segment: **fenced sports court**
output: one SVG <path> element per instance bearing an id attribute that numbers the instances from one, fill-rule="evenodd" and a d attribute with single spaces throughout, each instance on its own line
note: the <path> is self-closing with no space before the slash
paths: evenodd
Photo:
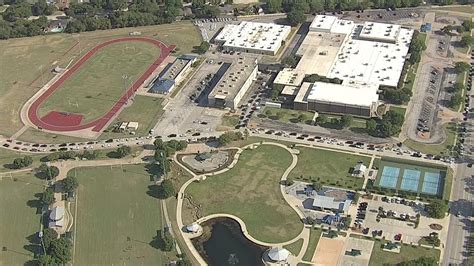
<path id="1" fill-rule="evenodd" d="M 379 170 L 375 185 L 384 188 L 412 192 L 419 194 L 435 195 L 437 196 L 442 195 L 443 191 L 444 181 L 446 174 L 446 169 L 441 167 L 415 164 L 417 162 L 410 163 L 398 162 L 386 160 L 383 159 L 380 164 Z"/>

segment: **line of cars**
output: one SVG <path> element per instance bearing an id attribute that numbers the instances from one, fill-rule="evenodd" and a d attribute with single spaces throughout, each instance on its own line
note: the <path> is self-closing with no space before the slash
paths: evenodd
<path id="1" fill-rule="evenodd" d="M 153 137 L 150 135 L 146 137 L 125 138 L 102 140 L 96 141 L 63 143 L 59 144 L 42 144 L 19 141 L 8 139 L 2 146 L 6 148 L 11 148 L 15 150 L 29 152 L 54 152 L 58 151 L 79 150 L 91 150 L 95 148 L 100 148 L 117 147 L 125 145 L 133 144 L 144 145 L 144 139 L 150 139 Z"/>

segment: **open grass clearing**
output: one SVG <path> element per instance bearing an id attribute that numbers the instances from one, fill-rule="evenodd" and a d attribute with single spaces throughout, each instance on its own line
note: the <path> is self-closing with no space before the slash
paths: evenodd
<path id="1" fill-rule="evenodd" d="M 309 123 L 312 119 L 314 115 L 314 113 L 312 112 L 297 110 L 282 108 L 269 107 L 265 107 L 264 111 L 263 113 L 270 119 L 274 120 L 278 120 L 282 122 L 293 123 Z M 300 121 L 299 122 L 298 118 L 301 114 L 303 119 L 304 120 Z"/>
<path id="2" fill-rule="evenodd" d="M 147 265 L 156 264 L 163 265 L 176 258 L 175 252 L 165 253 L 156 248 L 156 244 L 153 240 L 158 231 L 162 229 L 161 205 L 158 200 L 150 195 L 148 186 L 153 184 L 151 177 L 152 173 L 148 172 L 146 165 L 122 165 L 124 166 L 77 168 L 75 172 L 80 184 L 77 194 L 78 201 L 76 223 L 76 250 L 74 263 L 78 265 L 91 265 L 136 264 Z"/>
<path id="3" fill-rule="evenodd" d="M 132 104 L 124 109 L 122 111 L 107 130 L 103 132 L 99 138 L 100 139 L 121 138 L 130 137 L 134 136 L 129 133 L 122 132 L 120 133 L 112 132 L 111 128 L 114 124 L 122 122 L 129 122 L 131 121 L 140 123 L 138 129 L 135 133 L 136 136 L 145 136 L 154 126 L 164 112 L 162 104 L 163 100 L 162 98 L 151 97 L 136 95 L 134 99 Z"/>
<path id="4" fill-rule="evenodd" d="M 399 253 L 388 252 L 383 250 L 383 244 L 386 243 L 376 238 L 374 245 L 369 263 L 370 266 L 387 265 L 395 265 L 399 263 L 417 259 L 421 257 L 431 257 L 439 259 L 440 255 L 440 251 L 436 249 L 429 248 L 416 246 L 412 246 L 407 244 L 403 244 Z"/>
<path id="5" fill-rule="evenodd" d="M 311 228 L 309 241 L 308 246 L 304 254 L 303 259 L 305 261 L 311 261 L 312 259 L 318 243 L 322 233 L 322 230 L 318 228 Z"/>
<path id="6" fill-rule="evenodd" d="M 40 202 L 35 195 L 43 191 L 43 182 L 31 174 L 17 174 L 13 175 L 14 180 L 10 176 L 0 175 L 0 207 L 1 211 L 0 220 L 0 247 L 7 247 L 7 251 L 1 251 L 0 261 L 0 265 L 29 265 L 33 259 L 33 255 L 41 250 L 38 244 L 37 233 L 40 229 L 41 213 L 40 206 Z"/>
<path id="7" fill-rule="evenodd" d="M 227 127 L 233 128 L 238 125 L 239 121 L 239 117 L 238 116 L 230 115 L 226 115 L 222 117 L 222 126 Z"/>
<path id="8" fill-rule="evenodd" d="M 451 11 L 455 12 L 466 13 L 467 17 L 470 14 L 474 14 L 474 5 L 465 5 L 461 6 L 443 6 L 434 10 L 439 11 Z"/>
<path id="9" fill-rule="evenodd" d="M 393 111 L 399 114 L 403 115 L 404 118 L 406 112 L 406 108 L 398 106 L 391 105 L 389 110 L 392 111 Z"/>
<path id="10" fill-rule="evenodd" d="M 21 141 L 37 143 L 44 144 L 58 144 L 63 143 L 82 142 L 87 141 L 87 139 L 70 136 L 58 134 L 51 133 L 40 130 L 30 127 L 21 134 L 17 139 L 17 140 Z"/>
<path id="11" fill-rule="evenodd" d="M 0 128 L 0 134 L 10 136 L 20 129 L 23 125 L 20 120 L 19 112 L 24 103 L 37 92 L 44 82 L 49 81 L 53 76 L 50 70 L 57 65 L 64 67 L 78 59 L 82 55 L 101 42 L 115 38 L 129 36 L 129 32 L 140 31 L 142 36 L 156 38 L 168 45 L 177 44 L 177 54 L 191 53 L 193 46 L 199 45 L 201 41 L 201 35 L 195 26 L 189 21 L 184 21 L 169 24 L 88 32 L 84 32 L 79 35 L 59 34 L 4 40 L 0 40 L 0 62 L 8 67 L 0 68 L 0 114 L 0 123 L 5 126 Z"/>
<path id="12" fill-rule="evenodd" d="M 408 139 L 402 143 L 411 149 L 427 154 L 440 155 L 447 154 L 454 144 L 456 132 L 456 123 L 448 123 L 443 125 L 443 129 L 446 135 L 446 139 L 440 144 L 430 144 L 418 142 Z"/>
<path id="13" fill-rule="evenodd" d="M 291 252 L 293 255 L 297 256 L 301 250 L 304 241 L 302 240 L 304 239 L 298 239 L 298 240 L 290 244 L 284 246 L 284 248 Z"/>
<path id="14" fill-rule="evenodd" d="M 160 49 L 154 45 L 149 43 L 132 41 L 134 42 L 122 42 L 109 45 L 101 49 L 88 60 L 62 84 L 60 88 L 56 91 L 43 103 L 38 112 L 41 117 L 52 111 L 56 111 L 72 113 L 84 114 L 83 123 L 93 121 L 101 117 L 111 109 L 111 108 L 124 93 L 154 61 L 161 53 Z"/>
<path id="15" fill-rule="evenodd" d="M 243 150 L 236 165 L 230 171 L 214 176 L 208 176 L 206 180 L 190 184 L 185 191 L 197 204 L 202 204 L 202 216 L 218 213 L 225 213 L 234 215 L 242 219 L 246 225 L 249 235 L 261 241 L 276 243 L 291 240 L 301 232 L 303 226 L 294 210 L 288 205 L 281 194 L 279 184 L 282 174 L 290 166 L 292 159 L 290 154 L 282 148 L 271 145 L 261 145 L 257 148 L 252 150 Z"/>
<path id="16" fill-rule="evenodd" d="M 296 166 L 288 176 L 293 178 L 309 182 L 317 181 L 324 185 L 331 186 L 341 187 L 355 190 L 363 188 L 362 187 L 364 179 L 362 178 L 350 176 L 349 170 L 361 161 L 365 166 L 369 165 L 371 158 L 366 156 L 357 155 L 335 151 L 331 151 L 322 149 L 305 147 L 296 147 L 301 152 L 298 156 L 298 162 Z"/>

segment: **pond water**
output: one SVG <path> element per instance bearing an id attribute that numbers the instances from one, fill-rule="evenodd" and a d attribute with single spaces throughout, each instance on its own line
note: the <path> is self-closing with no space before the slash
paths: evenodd
<path id="1" fill-rule="evenodd" d="M 247 239 L 242 233 L 240 225 L 232 219 L 228 218 L 215 218 L 217 219 L 212 219 L 202 224 L 204 234 L 197 238 L 193 239 L 193 244 L 204 259 L 209 265 L 264 265 L 262 261 L 262 255 L 266 248 L 266 247 L 255 244 Z"/>

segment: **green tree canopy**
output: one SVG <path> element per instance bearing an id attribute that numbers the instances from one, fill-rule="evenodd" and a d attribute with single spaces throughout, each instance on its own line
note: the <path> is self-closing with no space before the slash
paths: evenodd
<path id="1" fill-rule="evenodd" d="M 428 214 L 428 216 L 432 218 L 441 219 L 445 217 L 446 213 L 448 210 L 448 206 L 446 202 L 442 200 L 435 200 L 425 207 Z"/>
<path id="2" fill-rule="evenodd" d="M 41 195 L 41 201 L 43 205 L 48 206 L 54 202 L 54 192 L 52 188 L 48 187 Z"/>
<path id="3" fill-rule="evenodd" d="M 158 188 L 158 197 L 162 199 L 165 199 L 174 196 L 176 193 L 174 187 L 172 183 L 169 179 L 166 179 L 162 181 Z"/>
<path id="4" fill-rule="evenodd" d="M 302 23 L 306 21 L 306 15 L 305 15 L 303 10 L 298 8 L 294 8 L 294 9 L 290 11 L 287 15 L 287 18 L 289 22 L 292 26 L 295 26 Z"/>
<path id="5" fill-rule="evenodd" d="M 76 190 L 79 185 L 77 178 L 74 176 L 67 176 L 66 178 L 62 180 L 62 183 L 66 192 L 72 192 Z"/>
<path id="6" fill-rule="evenodd" d="M 464 73 L 462 72 L 466 72 L 470 69 L 470 65 L 468 63 L 464 62 L 456 62 L 455 65 L 455 71 L 459 74 Z"/>
<path id="7" fill-rule="evenodd" d="M 64 264 L 68 263 L 71 259 L 71 248 L 72 246 L 71 241 L 65 238 L 60 238 L 51 242 L 49 253 L 59 264 Z"/>
<path id="8" fill-rule="evenodd" d="M 342 116 L 340 120 L 340 124 L 342 128 L 346 128 L 350 126 L 353 120 L 353 116 L 351 115 L 346 114 Z"/>
<path id="9" fill-rule="evenodd" d="M 126 156 L 131 154 L 131 147 L 127 146 L 124 146 L 126 145 L 120 147 L 116 150 L 118 157 L 118 158 L 122 158 Z"/>

